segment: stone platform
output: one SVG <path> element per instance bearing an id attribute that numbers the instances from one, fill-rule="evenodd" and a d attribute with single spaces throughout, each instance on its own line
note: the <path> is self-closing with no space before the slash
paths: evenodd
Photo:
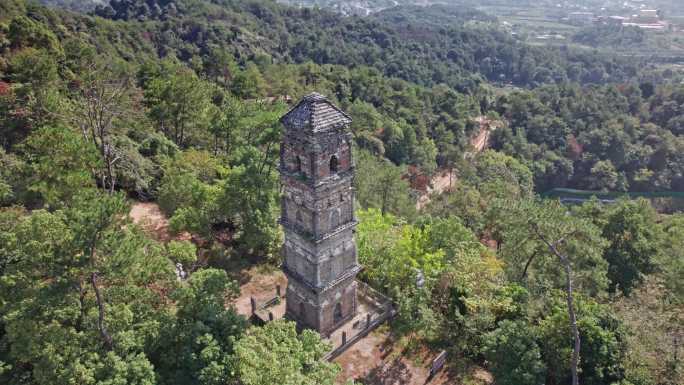
<path id="1" fill-rule="evenodd" d="M 393 317 L 396 313 L 389 299 L 363 282 L 357 281 L 358 286 L 357 297 L 357 310 L 355 316 L 337 328 L 329 336 L 322 338 L 332 346 L 332 350 L 326 355 L 326 359 L 331 360 L 338 356 L 357 341 L 365 336 L 384 322 Z M 286 304 L 284 294 L 286 288 L 281 288 L 281 296 L 274 295 L 272 298 L 254 302 L 255 309 L 251 317 L 255 323 L 262 324 L 285 317 Z"/>

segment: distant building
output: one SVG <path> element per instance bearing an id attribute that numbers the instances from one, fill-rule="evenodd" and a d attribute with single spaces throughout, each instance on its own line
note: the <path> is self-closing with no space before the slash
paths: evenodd
<path id="1" fill-rule="evenodd" d="M 657 24 L 660 20 L 660 14 L 659 10 L 647 9 L 639 10 L 639 14 L 634 18 L 634 22 L 641 24 Z"/>
<path id="2" fill-rule="evenodd" d="M 594 21 L 594 14 L 591 12 L 573 12 L 568 15 L 568 19 L 570 22 L 577 23 L 582 23 L 586 24 L 591 23 Z"/>
<path id="3" fill-rule="evenodd" d="M 659 18 L 659 10 L 655 10 L 651 9 L 650 10 L 646 9 L 642 10 L 640 10 L 639 15 L 641 17 L 646 17 Z"/>
<path id="4" fill-rule="evenodd" d="M 539 40 L 565 40 L 565 36 L 558 34 L 546 34 L 537 36 L 536 35 L 536 39 Z"/>
<path id="5" fill-rule="evenodd" d="M 625 23 L 621 24 L 624 26 L 628 26 L 637 27 L 644 30 L 659 31 L 664 31 L 667 29 L 668 25 L 664 23 L 647 24 L 639 23 Z"/>
<path id="6" fill-rule="evenodd" d="M 609 24 L 618 26 L 623 24 L 629 20 L 628 18 L 620 16 L 610 16 L 604 19 Z"/>

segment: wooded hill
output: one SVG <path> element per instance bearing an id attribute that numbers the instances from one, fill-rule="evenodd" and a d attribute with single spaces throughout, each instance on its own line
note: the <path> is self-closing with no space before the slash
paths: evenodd
<path id="1" fill-rule="evenodd" d="M 359 259 L 366 268 L 362 278 L 394 299 L 400 312 L 390 331 L 407 346 L 449 350 L 450 364 L 466 382 L 470 367 L 487 366 L 499 384 L 567 384 L 573 376 L 570 361 L 574 339 L 569 326 L 568 291 L 575 302 L 582 347 L 578 362 L 582 384 L 679 384 L 683 376 L 674 337 L 681 335 L 683 236 L 681 215 L 660 215 L 645 201 L 622 201 L 607 207 L 595 201 L 570 209 L 552 201 L 538 201 L 534 192 L 564 186 L 603 189 L 669 190 L 682 186 L 683 87 L 670 81 L 673 74 L 654 72 L 635 61 L 586 52 L 525 46 L 503 31 L 492 18 L 469 9 L 425 8 L 425 19 L 413 17 L 415 10 L 394 9 L 369 18 L 346 18 L 321 10 L 290 8 L 265 1 L 118 1 L 95 12 L 106 17 L 67 12 L 17 0 L 0 2 L 0 382 L 14 384 L 116 383 L 145 384 L 333 384 L 338 368 L 320 360 L 327 349 L 314 333 L 297 334 L 291 323 L 249 328 L 228 304 L 237 296 L 235 263 L 279 264 L 280 239 L 277 164 L 284 101 L 314 90 L 327 95 L 354 118 L 351 128 L 356 143 Z M 429 175 L 440 167 L 455 168 L 459 175 L 451 189 L 417 212 L 403 173 L 409 164 Z M 130 199 L 155 201 L 169 218 L 171 233 L 191 232 L 190 241 L 157 242 L 127 219 Z M 479 130 L 472 119 L 483 114 L 503 125 L 492 134 L 494 149 L 464 161 L 470 137 Z M 173 272 L 177 262 L 192 274 L 180 283 Z M 424 272 L 425 286 L 415 287 L 415 268 Z M 500 82 L 514 82 L 518 89 L 501 89 Z M 574 292 L 568 289 L 566 277 L 574 277 Z"/>

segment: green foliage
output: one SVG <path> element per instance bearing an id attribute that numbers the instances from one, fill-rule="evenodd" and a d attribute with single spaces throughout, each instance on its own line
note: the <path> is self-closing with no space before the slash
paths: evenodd
<path id="1" fill-rule="evenodd" d="M 457 179 L 450 190 L 440 195 L 431 197 L 430 202 L 423 211 L 427 214 L 436 216 L 453 215 L 459 217 L 467 227 L 478 234 L 485 230 L 487 213 L 489 206 L 485 196 L 480 193 L 478 189 L 463 181 Z"/>
<path id="2" fill-rule="evenodd" d="M 44 384 L 121 382 L 137 384 L 150 384 L 155 382 L 154 370 L 143 352 L 158 334 L 161 323 L 155 310 L 160 296 L 147 286 L 151 281 L 164 286 L 172 276 L 170 262 L 162 256 L 159 249 L 134 229 L 123 227 L 123 213 L 126 206 L 120 196 L 105 197 L 97 193 L 86 193 L 79 196 L 72 208 L 52 213 L 37 211 L 24 217 L 10 230 L 3 229 L 2 239 L 11 241 L 3 248 L 13 257 L 0 280 L 0 312 L 5 328 L 3 342 L 9 346 L 7 358 L 14 368 L 5 374 L 10 383 L 28 374 L 34 382 Z"/>
<path id="3" fill-rule="evenodd" d="M 18 48 L 32 47 L 45 50 L 58 58 L 64 55 L 63 50 L 57 38 L 53 32 L 43 24 L 26 16 L 18 16 L 13 19 L 10 24 L 8 33 L 8 37 L 13 47 Z"/>
<path id="4" fill-rule="evenodd" d="M 23 162 L 17 157 L 12 154 L 7 154 L 4 150 L 0 148 L 0 207 L 6 205 L 15 201 L 24 183 L 22 176 L 22 172 L 25 166 Z"/>
<path id="5" fill-rule="evenodd" d="M 582 384 L 607 384 L 618 383 L 625 378 L 625 358 L 627 350 L 626 335 L 624 327 L 611 310 L 607 306 L 599 304 L 592 300 L 577 297 L 578 326 L 582 343 L 580 365 L 580 380 Z M 557 383 L 566 383 L 570 381 L 570 370 L 569 365 L 572 348 L 572 336 L 568 327 L 569 322 L 565 302 L 562 295 L 558 293 L 555 299 L 551 303 L 550 313 L 540 321 L 538 334 L 542 351 L 542 356 L 548 368 L 548 379 Z"/>
<path id="6" fill-rule="evenodd" d="M 359 260 L 367 269 L 361 274 L 376 287 L 381 288 L 398 302 L 400 311 L 396 322 L 397 330 L 404 333 L 413 333 L 429 341 L 451 341 L 452 349 L 473 353 L 478 351 L 482 332 L 492 329 L 497 318 L 512 311 L 511 297 L 497 293 L 502 271 L 501 263 L 479 243 L 469 230 L 464 227 L 457 218 L 426 220 L 418 225 L 408 225 L 389 215 L 382 216 L 378 210 L 372 210 L 358 212 L 360 223 L 357 230 Z M 423 275 L 425 281 L 422 288 L 418 286 L 418 275 Z"/>
<path id="7" fill-rule="evenodd" d="M 266 86 L 265 81 L 257 66 L 255 65 L 250 65 L 243 71 L 238 72 L 232 81 L 231 90 L 235 95 L 244 99 L 254 99 L 263 96 Z"/>
<path id="8" fill-rule="evenodd" d="M 506 275 L 515 282 L 520 282 L 533 293 L 542 293 L 552 288 L 560 289 L 566 286 L 563 267 L 558 258 L 549 251 L 548 246 L 541 237 L 556 245 L 557 249 L 569 258 L 573 274 L 575 290 L 592 296 L 604 293 L 608 285 L 607 273 L 609 264 L 602 257 L 608 242 L 601 237 L 601 230 L 588 219 L 568 215 L 566 208 L 556 201 L 534 201 L 530 200 L 518 202 L 499 201 L 496 211 L 499 216 L 496 233 L 501 235 L 500 257 L 506 262 Z"/>
<path id="9" fill-rule="evenodd" d="M 604 257 L 609 264 L 608 277 L 611 282 L 611 291 L 620 290 L 626 295 L 639 284 L 645 275 L 652 273 L 656 267 L 656 261 L 660 260 L 663 252 L 663 230 L 657 222 L 657 213 L 646 199 L 632 200 L 619 200 L 616 204 L 603 208 L 595 201 L 587 203 L 580 210 L 580 214 L 594 221 L 602 230 L 602 236 L 610 242 L 604 253 Z"/>
<path id="10" fill-rule="evenodd" d="M 137 142 L 127 136 L 114 136 L 112 141 L 119 157 L 115 164 L 116 184 L 123 190 L 132 192 L 142 197 L 147 197 L 154 191 L 159 173 L 158 168 L 157 160 L 146 157 L 141 153 L 146 150 Z"/>
<path id="11" fill-rule="evenodd" d="M 68 128 L 62 127 L 50 128 L 46 127 L 36 131 L 28 138 L 24 144 L 25 151 L 30 154 L 29 161 L 30 172 L 27 181 L 29 190 L 38 193 L 48 207 L 61 207 L 70 205 L 83 189 L 95 187 L 95 181 L 93 175 L 93 169 L 99 168 L 100 158 L 91 143 L 85 142 L 81 135 Z"/>
<path id="12" fill-rule="evenodd" d="M 671 296 L 668 300 L 673 303 L 680 304 L 684 301 L 684 259 L 682 255 L 684 252 L 684 215 L 677 214 L 668 218 L 664 224 L 665 240 L 665 250 L 660 256 L 661 260 L 658 262 L 660 274 L 664 277 L 664 282 Z"/>
<path id="13" fill-rule="evenodd" d="M 498 328 L 485 336 L 484 355 L 491 364 L 491 369 L 497 384 L 506 385 L 535 385 L 543 382 L 546 368 L 541 356 L 540 349 L 537 343 L 534 331 L 526 322 L 505 320 L 499 323 Z"/>
<path id="14" fill-rule="evenodd" d="M 248 385 L 266 385 L 276 383 L 287 385 L 334 385 L 339 368 L 336 364 L 325 362 L 322 358 L 330 347 L 321 341 L 318 334 L 307 329 L 298 335 L 294 322 L 278 321 L 273 321 L 262 327 L 253 327 L 247 330 L 246 334 L 236 343 L 234 369 L 243 384 Z"/>
<path id="15" fill-rule="evenodd" d="M 533 188 L 532 174 L 526 166 L 515 159 L 502 153 L 489 150 L 478 156 L 474 163 L 474 168 L 469 176 L 471 178 L 470 183 L 477 187 L 478 191 L 488 195 L 506 199 L 526 198 L 531 196 Z"/>
<path id="16" fill-rule="evenodd" d="M 155 121 L 159 130 L 176 143 L 180 147 L 185 147 L 190 143 L 197 143 L 201 138 L 201 132 L 207 129 L 209 114 L 209 85 L 198 78 L 192 70 L 171 62 L 164 62 L 158 76 L 151 79 L 145 85 L 145 102 L 149 109 L 150 118 Z"/>
<path id="17" fill-rule="evenodd" d="M 436 171 L 437 167 L 436 161 L 437 153 L 437 149 L 433 141 L 429 139 L 424 139 L 418 144 L 412 157 L 411 157 L 415 162 L 428 176 L 432 176 L 432 174 Z"/>
<path id="18" fill-rule="evenodd" d="M 240 292 L 236 283 L 229 279 L 223 270 L 208 269 L 195 272 L 186 283 L 173 294 L 177 304 L 176 318 L 162 330 L 154 356 L 164 384 L 227 384 L 235 378 L 231 363 L 235 337 L 239 337 L 246 327 L 246 320 L 232 309 L 225 309 L 225 302 L 232 299 Z"/>
<path id="19" fill-rule="evenodd" d="M 674 298 L 677 292 L 664 285 L 662 279 L 656 276 L 649 276 L 644 283 L 632 291 L 629 297 L 619 296 L 612 305 L 616 315 L 625 326 L 627 332 L 626 339 L 628 347 L 625 368 L 625 376 L 632 384 L 678 384 L 684 380 L 684 366 L 678 356 L 680 347 L 677 340 L 677 334 L 681 333 L 684 322 L 684 316 L 680 299 Z"/>
<path id="20" fill-rule="evenodd" d="M 255 150 L 248 148 L 243 155 L 241 165 L 232 168 L 223 184 L 223 190 L 217 202 L 220 211 L 229 221 L 237 226 L 238 230 L 235 235 L 240 251 L 246 254 L 274 258 L 279 250 L 280 231 L 276 224 L 279 207 L 276 186 L 277 181 L 274 171 L 271 166 L 266 164 L 268 153 L 265 157 Z"/>
<path id="21" fill-rule="evenodd" d="M 146 238 L 123 219 L 127 208 L 121 196 L 105 196 L 95 192 L 80 195 L 73 207 L 52 213 L 37 210 L 29 215 L 5 210 L 0 215 L 0 246 L 9 259 L 3 259 L 0 282 L 0 312 L 4 327 L 3 346 L 9 346 L 6 356 L 12 366 L 0 376 L 11 383 L 27 376 L 40 384 L 85 383 L 111 383 L 154 384 L 159 379 L 168 384 L 195 383 L 214 384 L 232 381 L 231 357 L 233 342 L 245 329 L 245 320 L 224 304 L 237 296 L 238 287 L 223 271 L 207 269 L 197 272 L 176 290 L 170 260 L 165 257 L 163 248 Z M 194 257 L 194 245 L 178 242 L 169 244 L 167 253 L 178 260 Z M 174 311 L 165 303 L 174 300 Z"/>
<path id="22" fill-rule="evenodd" d="M 402 179 L 403 169 L 392 164 L 388 161 L 377 157 L 364 150 L 360 150 L 354 153 L 357 166 L 355 177 L 356 199 L 363 208 L 379 208 L 382 213 L 389 213 L 405 217 L 412 217 L 415 210 L 415 204 L 411 198 L 408 183 Z"/>
<path id="23" fill-rule="evenodd" d="M 166 244 L 166 251 L 169 257 L 173 262 L 180 263 L 186 268 L 192 265 L 197 259 L 197 250 L 196 246 L 192 243 L 188 241 L 171 241 Z"/>
<path id="24" fill-rule="evenodd" d="M 360 224 L 357 228 L 357 236 L 359 259 L 360 263 L 368 268 L 366 278 L 376 286 L 399 297 L 400 293 L 415 287 L 417 269 L 421 270 L 427 278 L 434 279 L 444 268 L 444 251 L 429 251 L 429 239 L 426 231 L 414 226 L 398 223 L 398 219 L 390 215 L 383 215 L 376 209 L 358 212 Z"/>
<path id="25" fill-rule="evenodd" d="M 636 85 L 583 88 L 573 85 L 543 87 L 530 92 L 515 92 L 498 99 L 496 110 L 509 120 L 509 126 L 493 132 L 494 148 L 517 158 L 527 165 L 534 172 L 536 191 L 544 191 L 557 187 L 571 187 L 601 190 L 626 191 L 630 189 L 636 191 L 681 190 L 684 185 L 679 175 L 680 166 L 679 152 L 684 144 L 679 133 L 676 117 L 680 112 L 679 103 L 683 100 L 680 86 L 659 86 L 653 95 L 646 97 Z"/>
<path id="26" fill-rule="evenodd" d="M 177 154 L 174 158 L 166 159 L 163 163 L 163 174 L 157 195 L 160 206 L 168 215 L 174 215 L 177 209 L 182 208 L 201 207 L 209 201 L 212 190 L 211 186 L 225 170 L 211 154 L 203 151 L 189 150 Z"/>
<path id="27" fill-rule="evenodd" d="M 40 50 L 30 47 L 19 51 L 12 56 L 9 63 L 9 74 L 12 80 L 17 83 L 31 84 L 36 87 L 44 86 L 56 81 L 58 78 L 58 68 L 52 53 L 43 49 Z"/>

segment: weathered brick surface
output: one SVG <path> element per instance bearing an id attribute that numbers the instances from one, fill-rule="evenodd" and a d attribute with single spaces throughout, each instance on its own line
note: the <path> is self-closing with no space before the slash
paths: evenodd
<path id="1" fill-rule="evenodd" d="M 280 119 L 285 128 L 281 145 L 282 223 L 285 230 L 285 241 L 283 246 L 284 268 L 289 280 L 286 298 L 287 317 L 298 321 L 300 326 L 314 329 L 325 335 L 332 332 L 336 327 L 352 317 L 356 310 L 356 284 L 354 279 L 359 270 L 353 233 L 356 223 L 353 213 L 354 192 L 353 187 L 354 165 L 351 152 L 351 135 L 346 132 L 352 119 L 322 96 L 314 93 L 306 96 L 291 110 Z"/>

